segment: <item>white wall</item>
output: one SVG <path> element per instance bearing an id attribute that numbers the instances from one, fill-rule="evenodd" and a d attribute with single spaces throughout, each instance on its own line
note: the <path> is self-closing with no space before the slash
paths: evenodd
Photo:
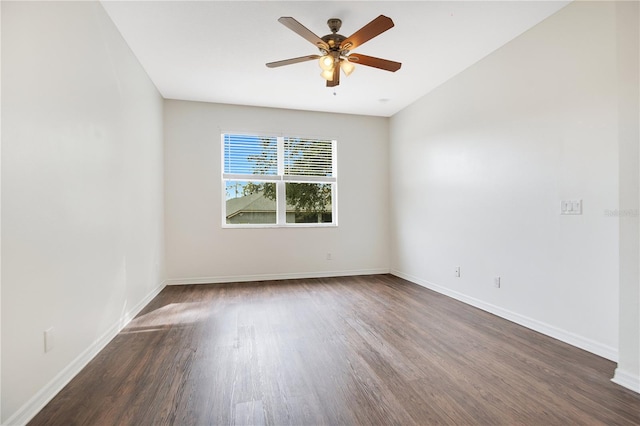
<path id="1" fill-rule="evenodd" d="M 618 104 L 620 175 L 620 211 L 625 212 L 620 218 L 620 296 L 619 357 L 614 381 L 640 393 L 640 210 L 640 84 L 640 4 L 636 2 L 616 2 L 617 47 L 619 96 Z"/>
<path id="2" fill-rule="evenodd" d="M 164 107 L 165 161 L 165 227 L 168 282 L 175 284 L 250 280 L 388 272 L 388 119 L 383 118 L 296 111 L 167 100 Z M 306 228 L 234 229 L 222 228 L 220 135 L 222 131 L 259 132 L 333 138 L 337 139 L 339 226 L 334 228 Z M 332 253 L 333 260 L 325 259 L 328 252 Z"/>
<path id="3" fill-rule="evenodd" d="M 390 124 L 392 272 L 611 359 L 618 358 L 619 267 L 619 218 L 605 216 L 605 210 L 618 210 L 618 91 L 627 89 L 618 86 L 615 4 L 600 2 L 574 2 L 393 117 Z M 560 216 L 560 202 L 564 199 L 583 199 L 585 212 L 579 216 Z M 502 288 L 494 288 L 494 276 L 502 277 Z M 462 267 L 462 277 L 454 278 L 454 266 Z"/>
<path id="4" fill-rule="evenodd" d="M 120 327 L 161 288 L 163 277 L 163 202 L 162 99 L 98 2 L 2 2 L 2 324 L 2 406 L 3 422 L 21 424 L 40 409 Z M 55 347 L 46 354 L 43 349 L 43 330 L 53 327 Z"/>

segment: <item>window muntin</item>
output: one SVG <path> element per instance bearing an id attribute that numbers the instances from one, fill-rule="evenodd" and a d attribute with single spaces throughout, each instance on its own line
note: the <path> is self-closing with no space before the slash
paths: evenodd
<path id="1" fill-rule="evenodd" d="M 224 192 L 223 209 L 223 227 L 299 226 L 324 226 L 337 225 L 336 204 L 337 177 L 336 168 L 336 140 L 264 136 L 223 133 L 222 137 L 223 187 Z"/>

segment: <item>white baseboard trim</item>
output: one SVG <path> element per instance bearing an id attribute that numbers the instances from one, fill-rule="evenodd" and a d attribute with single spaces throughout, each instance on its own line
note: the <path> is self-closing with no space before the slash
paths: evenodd
<path id="1" fill-rule="evenodd" d="M 154 289 L 142 300 L 119 318 L 117 322 L 113 325 L 61 371 L 47 384 L 9 418 L 4 424 L 14 426 L 25 425 L 83 369 L 154 297 L 156 297 L 167 284 L 164 280 L 159 286 Z"/>
<path id="2" fill-rule="evenodd" d="M 248 275 L 221 276 L 207 277 L 172 278 L 166 280 L 167 285 L 213 284 L 243 282 L 282 280 L 316 278 L 338 277 L 345 276 L 368 275 L 385 274 L 389 273 L 389 269 L 367 269 L 365 270 L 329 271 L 274 274 Z"/>
<path id="3" fill-rule="evenodd" d="M 615 383 L 626 388 L 638 393 L 640 393 L 640 375 L 635 375 L 623 370 L 618 367 L 615 371 L 614 376 L 611 380 Z"/>
<path id="4" fill-rule="evenodd" d="M 617 348 L 614 348 L 573 333 L 548 324 L 519 314 L 441 286 L 402 272 L 397 270 L 391 270 L 391 274 L 407 280 L 480 309 L 523 326 L 571 345 L 587 351 L 612 361 L 617 362 L 618 356 Z"/>

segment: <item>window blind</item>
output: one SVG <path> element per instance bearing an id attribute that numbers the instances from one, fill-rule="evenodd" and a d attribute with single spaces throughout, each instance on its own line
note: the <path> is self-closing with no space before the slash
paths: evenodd
<path id="1" fill-rule="evenodd" d="M 284 137 L 284 175 L 328 177 L 334 177 L 333 145 L 333 141 L 329 140 L 322 140 Z"/>
<path id="2" fill-rule="evenodd" d="M 277 175 L 278 170 L 277 165 L 277 137 L 271 137 L 233 134 L 224 134 L 224 173 L 231 174 L 254 175 Z"/>

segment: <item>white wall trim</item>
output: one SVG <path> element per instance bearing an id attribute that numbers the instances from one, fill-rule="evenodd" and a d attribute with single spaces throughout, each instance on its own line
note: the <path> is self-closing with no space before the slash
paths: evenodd
<path id="1" fill-rule="evenodd" d="M 334 277 L 347 276 L 385 274 L 389 273 L 389 269 L 366 269 L 362 270 L 331 271 L 313 272 L 288 273 L 280 274 L 243 275 L 226 276 L 204 277 L 176 278 L 166 280 L 167 285 L 211 284 L 262 281 L 297 279 Z"/>
<path id="2" fill-rule="evenodd" d="M 10 417 L 4 424 L 9 425 L 24 425 L 28 422 L 76 376 L 112 339 L 156 296 L 163 290 L 167 283 L 163 281 L 160 285 L 151 291 L 146 297 L 121 316 L 116 323 L 112 325 L 109 329 L 76 358 L 64 368 L 46 385 Z"/>
<path id="3" fill-rule="evenodd" d="M 640 393 L 640 376 L 634 375 L 626 371 L 622 370 L 618 367 L 615 371 L 614 376 L 611 381 L 619 385 L 638 393 Z"/>
<path id="4" fill-rule="evenodd" d="M 390 273 L 394 275 L 458 300 L 528 328 L 566 343 L 610 360 L 616 362 L 618 358 L 618 353 L 617 349 L 551 325 L 522 315 L 441 286 L 400 271 L 392 269 Z"/>

